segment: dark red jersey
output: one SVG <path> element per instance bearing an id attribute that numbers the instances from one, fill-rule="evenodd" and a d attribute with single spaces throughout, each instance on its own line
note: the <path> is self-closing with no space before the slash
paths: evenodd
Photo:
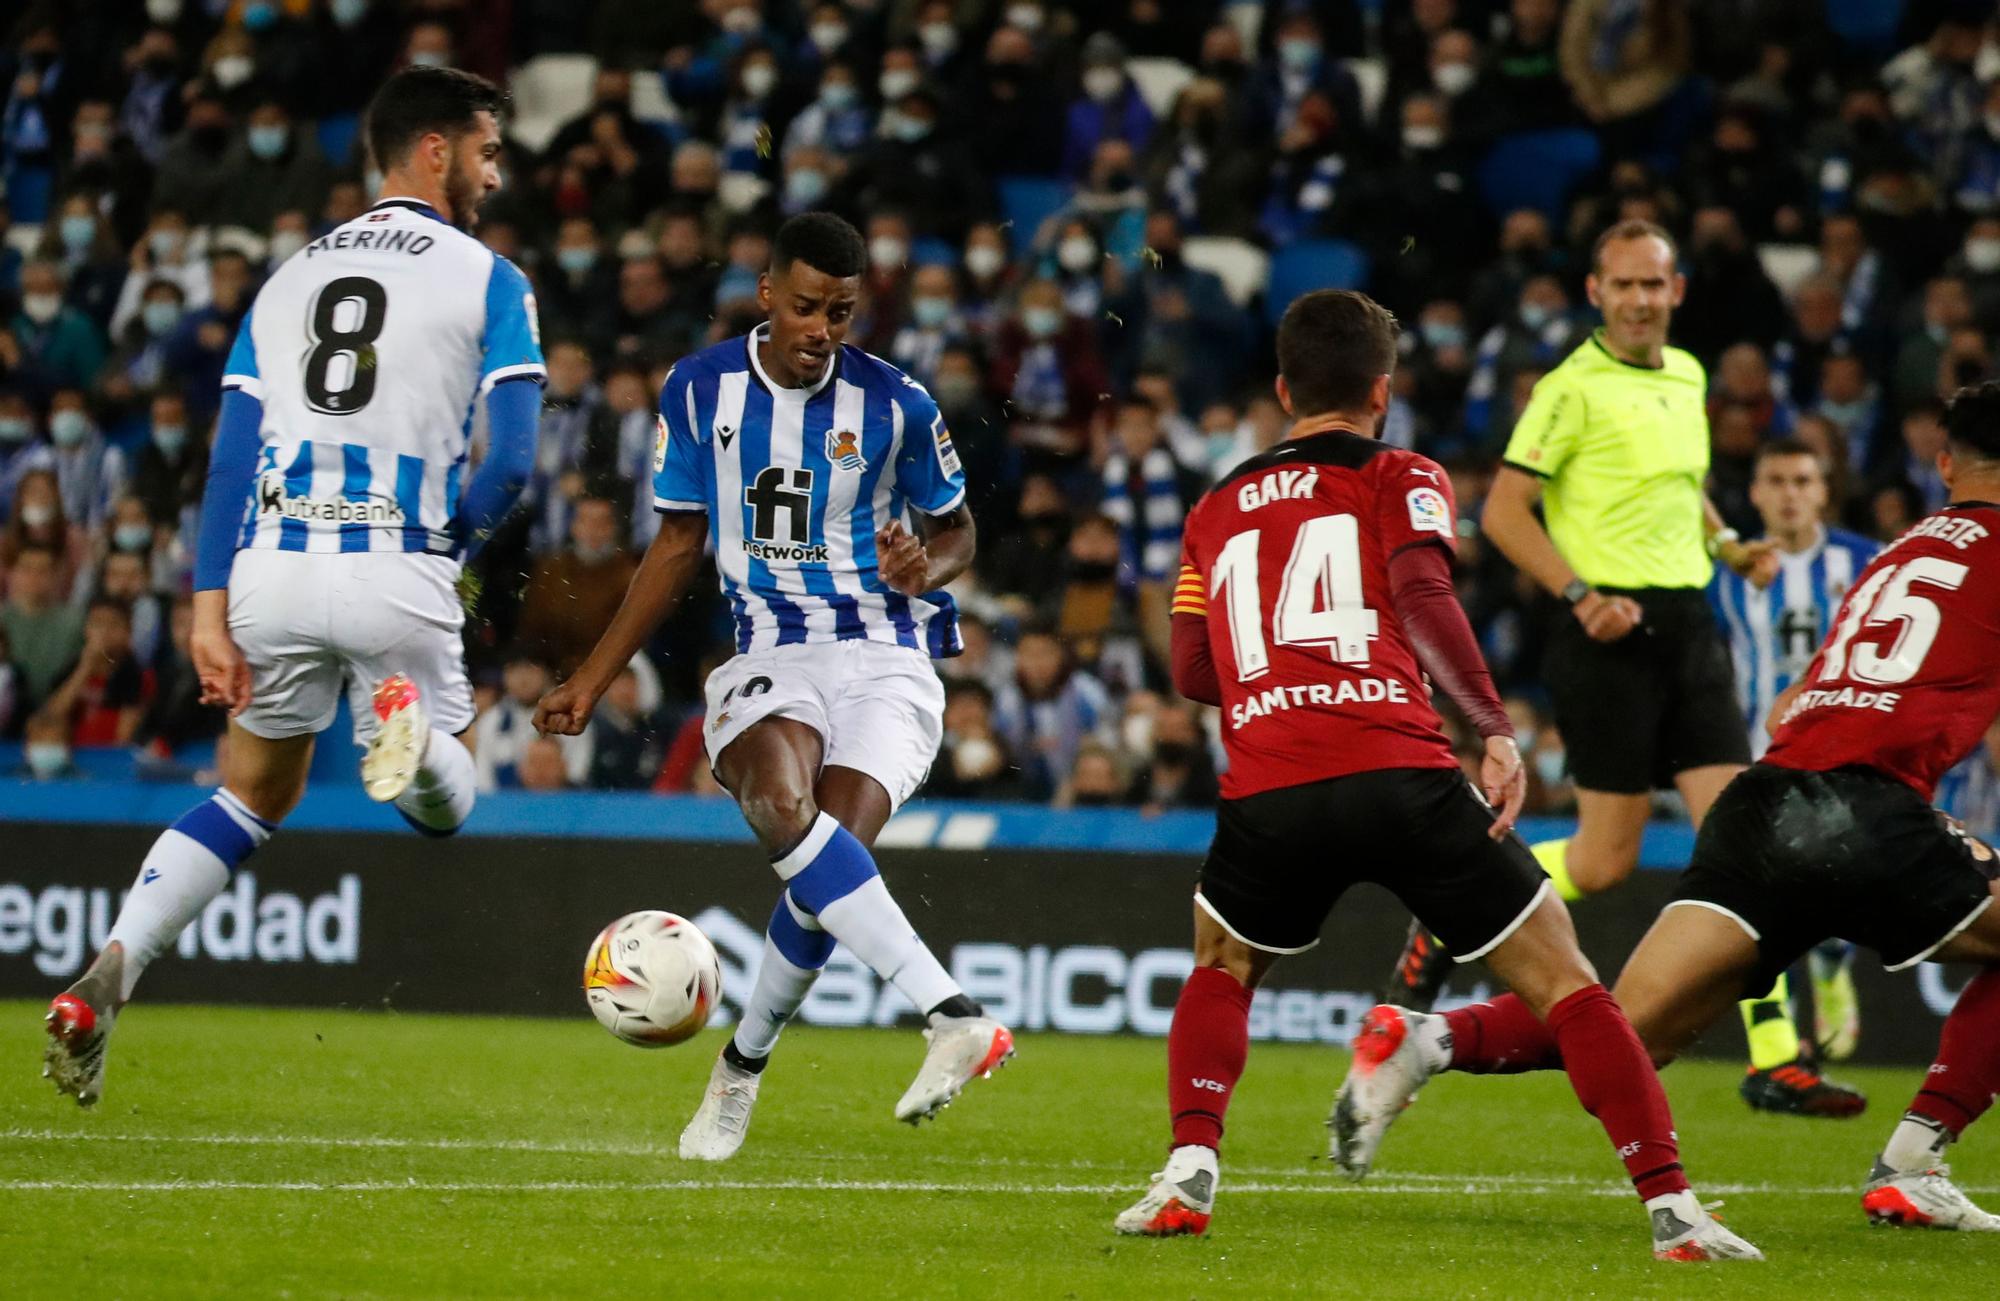
<path id="1" fill-rule="evenodd" d="M 1941 776 L 1974 748 L 2000 708 L 2000 505 L 1975 503 L 1951 506 L 1920 521 L 1863 569 L 1835 617 L 1829 637 L 1805 672 L 1764 760 L 1775 765 L 1818 772 L 1858 764 L 1897 777 L 1930 799 Z"/>
<path id="2" fill-rule="evenodd" d="M 1434 461 L 1337 429 L 1287 441 L 1243 464 L 1208 493 L 1187 516 L 1174 614 L 1203 616 L 1220 692 L 1228 770 L 1220 786 L 1228 799 L 1368 770 L 1458 766 L 1437 714 L 1431 705 L 1416 655 L 1391 603 L 1387 563 L 1399 550 L 1424 545 L 1454 546 L 1456 516 L 1449 479 Z"/>

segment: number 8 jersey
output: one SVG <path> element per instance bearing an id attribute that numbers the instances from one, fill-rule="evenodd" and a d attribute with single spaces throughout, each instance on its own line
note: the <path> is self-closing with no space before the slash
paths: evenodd
<path id="1" fill-rule="evenodd" d="M 1905 782 L 1931 800 L 1940 777 L 1974 748 L 2000 708 L 2000 526 L 2000 504 L 1957 503 L 1920 521 L 1876 557 L 1858 578 L 1834 619 L 1830 634 L 1803 676 L 1763 761 L 1781 767 L 1819 771 L 1863 765 Z"/>
<path id="2" fill-rule="evenodd" d="M 1224 743 L 1230 760 L 1221 793 L 1232 799 L 1363 771 L 1457 766 L 1415 655 L 1390 599 L 1388 560 L 1400 550 L 1425 545 L 1455 546 L 1455 511 L 1449 479 L 1434 462 L 1343 429 L 1287 440 L 1245 463 L 1203 497 L 1188 516 L 1173 613 L 1203 615 L 1222 698 Z"/>
<path id="3" fill-rule="evenodd" d="M 464 482 L 474 402 L 497 382 L 515 376 L 545 377 L 531 288 L 519 269 L 418 201 L 392 198 L 306 245 L 277 269 L 259 291 L 225 366 L 224 388 L 238 388 L 262 401 L 262 447 L 238 542 L 240 547 L 316 552 L 456 552 L 455 519 Z"/>

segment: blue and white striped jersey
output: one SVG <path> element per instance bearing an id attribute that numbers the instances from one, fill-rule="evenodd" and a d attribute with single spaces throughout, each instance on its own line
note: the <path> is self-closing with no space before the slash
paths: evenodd
<path id="1" fill-rule="evenodd" d="M 755 332 L 717 344 L 677 362 L 663 386 L 654 462 L 655 508 L 663 512 L 698 511 L 708 514 L 722 591 L 733 606 L 739 652 L 790 644 L 862 639 L 897 644 L 943 659 L 962 651 L 954 603 L 942 591 L 911 599 L 886 585 L 878 575 L 875 533 L 913 508 L 929 516 L 949 515 L 965 501 L 963 472 L 937 405 L 925 390 L 895 367 L 853 346 L 842 346 L 817 386 L 785 389 L 765 375 L 755 347 L 768 325 Z"/>
<path id="2" fill-rule="evenodd" d="M 416 200 L 390 198 L 308 244 L 271 275 L 245 317 L 225 367 L 224 388 L 238 388 L 262 401 L 262 447 L 238 542 L 243 548 L 320 552 L 402 551 L 452 555 L 475 400 L 499 381 L 519 376 L 545 378 L 532 290 L 520 270 Z"/>
<path id="3" fill-rule="evenodd" d="M 1781 571 L 1770 587 L 1761 590 L 1722 565 L 1709 586 L 1710 599 L 1727 634 L 1735 663 L 1737 687 L 1753 758 L 1761 756 L 1770 742 L 1763 726 L 1774 701 L 1808 665 L 1829 630 L 1829 624 L 1853 582 L 1879 548 L 1870 538 L 1840 529 L 1828 529 L 1814 546 L 1794 555 L 1780 551 Z"/>

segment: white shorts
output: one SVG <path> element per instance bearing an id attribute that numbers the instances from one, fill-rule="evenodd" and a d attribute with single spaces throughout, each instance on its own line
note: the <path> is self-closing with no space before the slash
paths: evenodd
<path id="1" fill-rule="evenodd" d="M 465 613 L 455 586 L 461 566 L 449 557 L 417 553 L 306 553 L 244 548 L 235 557 L 229 585 L 229 628 L 252 670 L 252 701 L 236 721 L 252 734 L 271 739 L 319 733 L 333 722 L 344 681 L 358 745 L 366 743 L 377 726 L 370 699 L 377 682 L 393 673 L 405 673 L 416 685 L 432 724 L 453 735 L 467 729 L 475 716 L 460 636 Z"/>
<path id="2" fill-rule="evenodd" d="M 727 746 L 753 724 L 773 715 L 792 718 L 813 728 L 823 738 L 823 765 L 852 768 L 877 780 L 897 809 L 920 787 L 935 758 L 942 736 L 944 689 L 925 653 L 905 647 L 856 639 L 831 643 L 796 644 L 740 654 L 713 671 L 706 681 L 705 741 L 712 767 Z"/>

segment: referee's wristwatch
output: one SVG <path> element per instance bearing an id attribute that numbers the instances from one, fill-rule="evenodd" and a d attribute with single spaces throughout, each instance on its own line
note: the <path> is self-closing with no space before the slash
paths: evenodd
<path id="1" fill-rule="evenodd" d="M 1595 589 L 1585 580 L 1579 577 L 1573 579 L 1561 589 L 1560 595 L 1566 604 L 1573 607 L 1589 596 L 1593 594 Z"/>

